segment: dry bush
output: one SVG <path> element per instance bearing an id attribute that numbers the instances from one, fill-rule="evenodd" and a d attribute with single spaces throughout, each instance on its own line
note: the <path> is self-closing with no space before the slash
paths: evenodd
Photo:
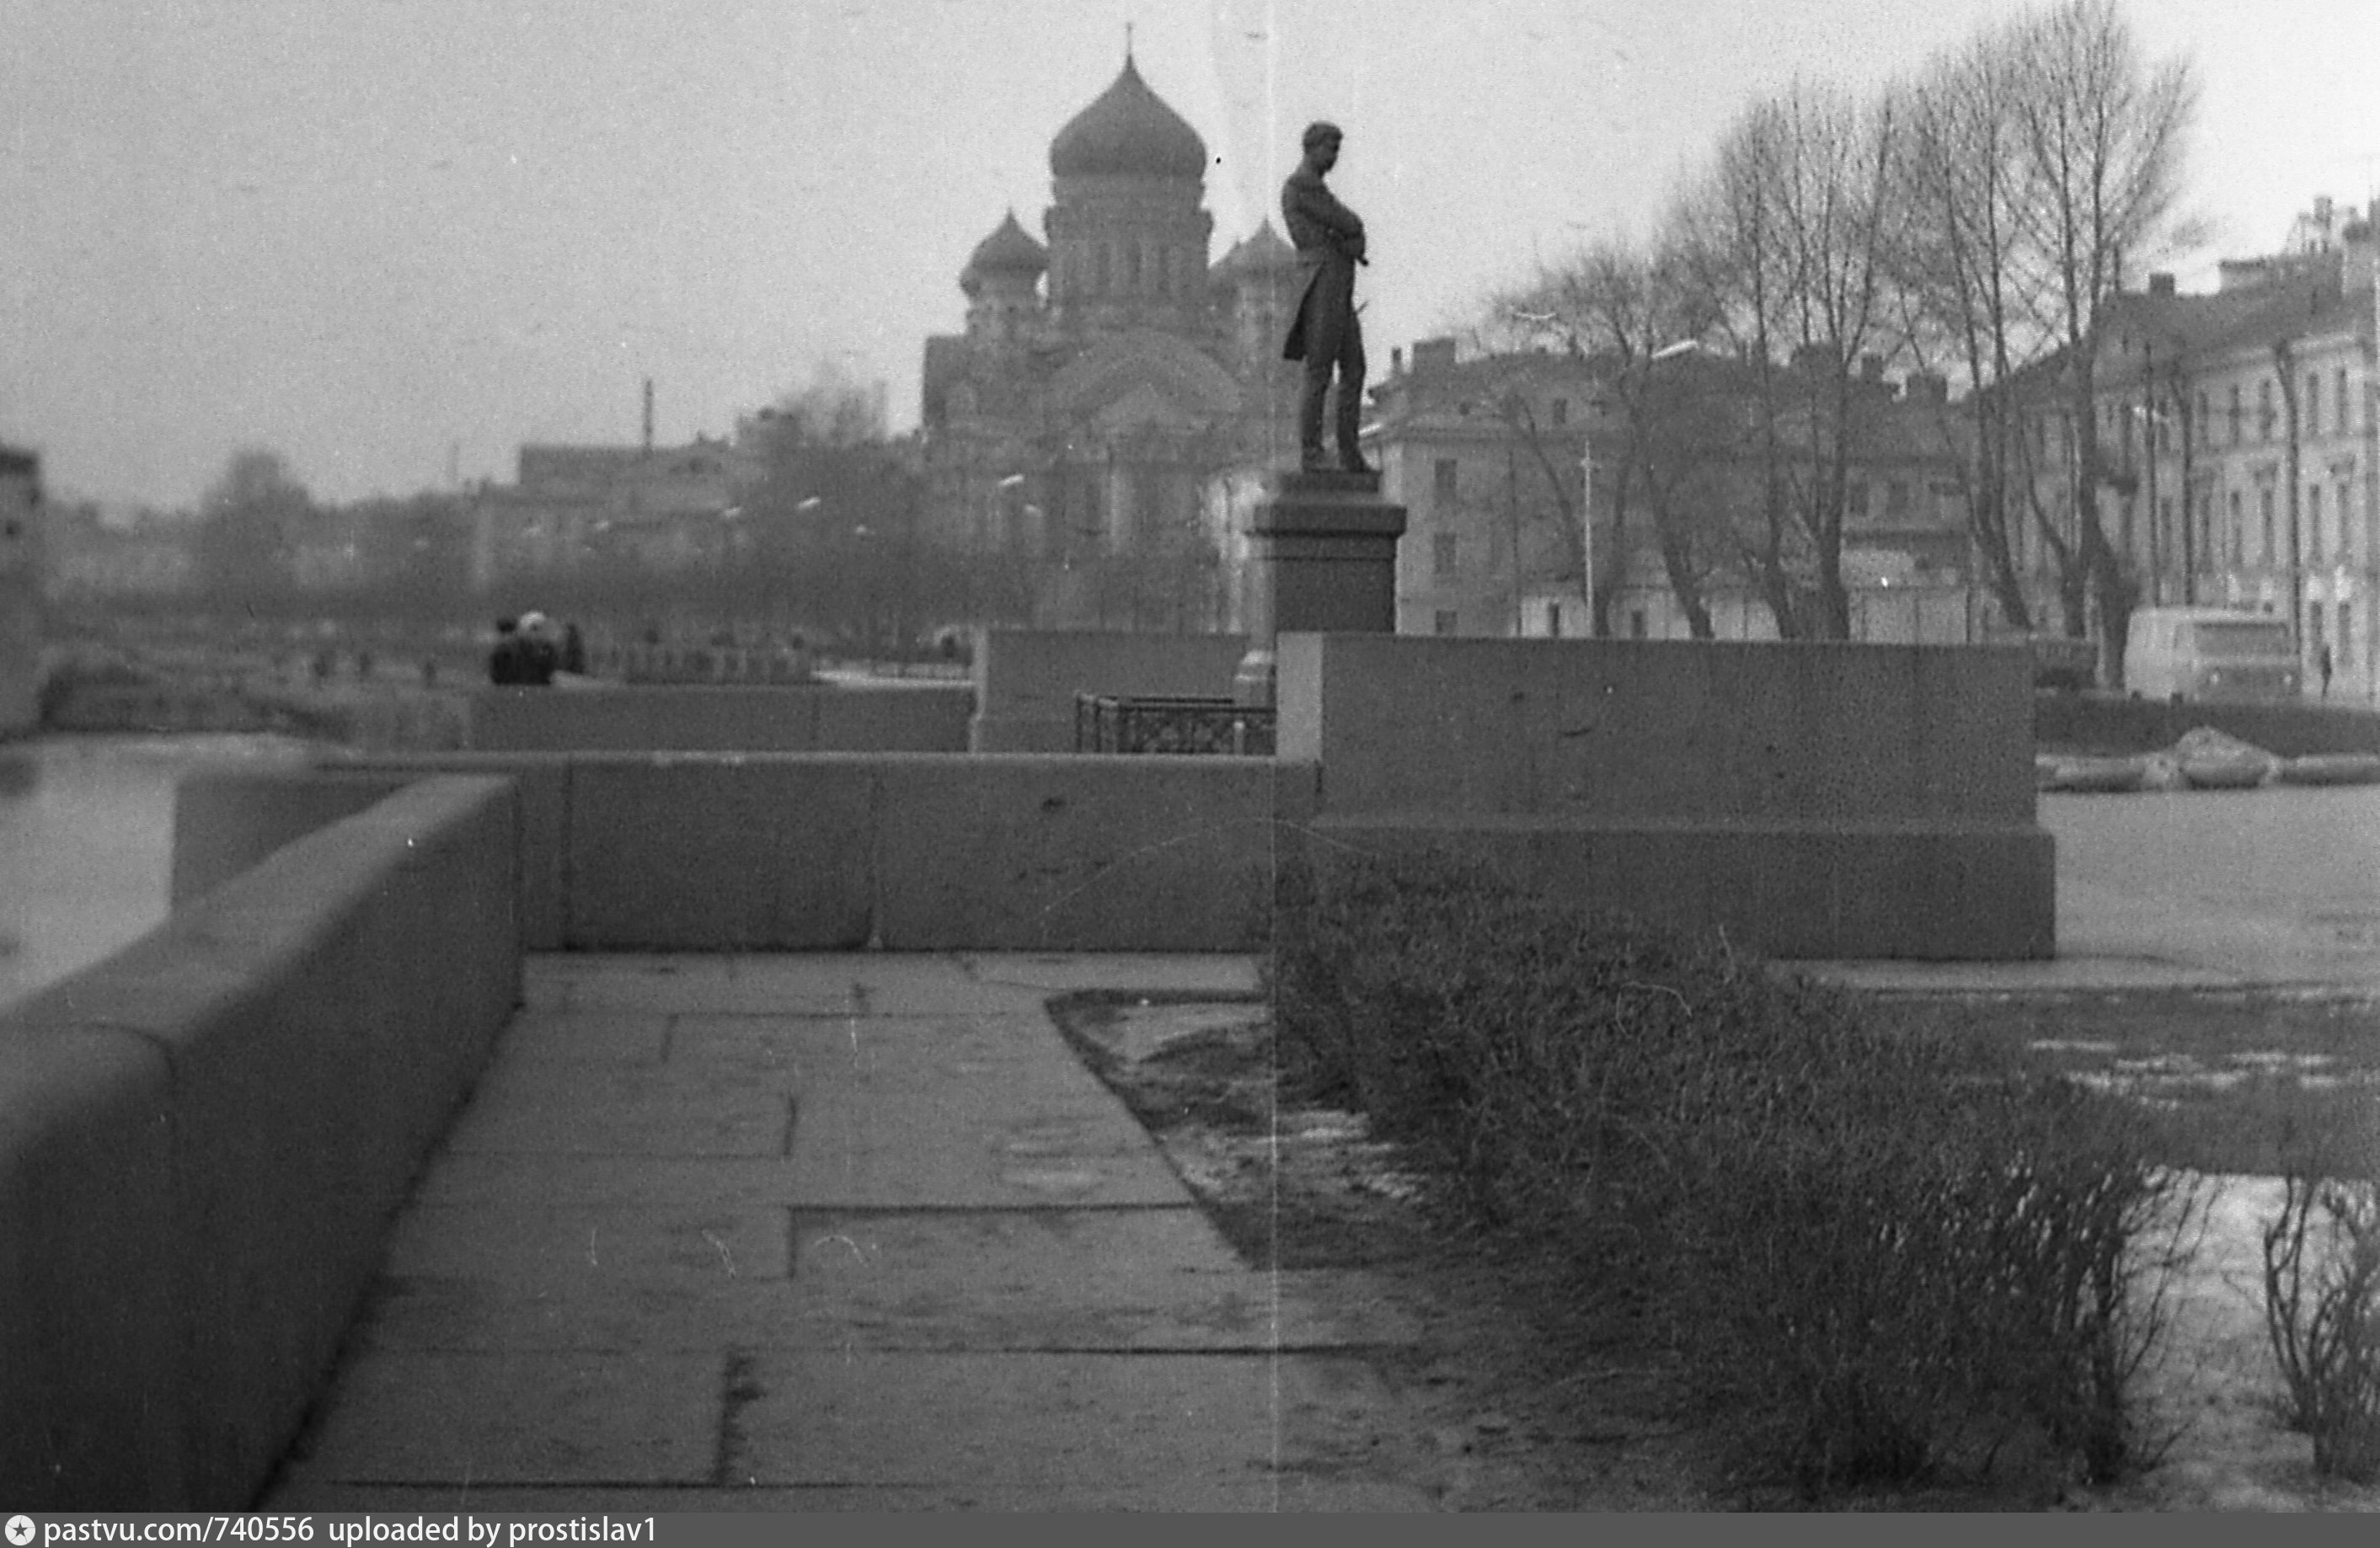
<path id="1" fill-rule="evenodd" d="M 1431 1173 L 1475 1224 L 1564 1247 L 1584 1274 L 1637 1276 L 1699 1392 L 1753 1455 L 1794 1475 L 1809 1492 L 1990 1463 L 2011 1441 L 2095 1480 L 2111 1477 L 2144 1458 L 2130 1393 L 2159 1328 L 2158 1256 L 2138 1249 L 2177 1202 L 2126 1109 L 1964 1043 L 1885 1028 L 1855 996 L 1781 977 L 1724 948 L 1616 918 L 1592 917 L 1442 859 L 1331 859 L 1325 873 L 1286 876 L 1270 982 L 1284 1065 L 1310 1095 L 1352 1100 Z"/>
<path id="2" fill-rule="evenodd" d="M 2283 1421 L 2313 1437 L 2315 1471 L 2363 1484 L 2380 1480 L 2380 1187 L 2371 1173 L 2333 1175 L 2338 1168 L 2301 1158 L 2286 1177 L 2282 1212 L 2266 1225 L 2263 1238 L 2265 1307 L 2268 1336 L 2284 1381 Z"/>

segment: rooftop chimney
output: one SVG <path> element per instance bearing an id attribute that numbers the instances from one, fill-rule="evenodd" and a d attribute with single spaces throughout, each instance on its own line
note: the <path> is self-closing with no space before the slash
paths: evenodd
<path id="1" fill-rule="evenodd" d="M 1451 335 L 1415 342 L 1412 348 L 1412 369 L 1416 376 L 1431 371 L 1452 369 L 1456 363 L 1456 341 Z"/>

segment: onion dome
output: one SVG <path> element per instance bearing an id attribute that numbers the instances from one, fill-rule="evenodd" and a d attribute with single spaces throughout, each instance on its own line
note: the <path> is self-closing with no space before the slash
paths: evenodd
<path id="1" fill-rule="evenodd" d="M 981 279 L 991 275 L 1015 276 L 1029 284 L 1048 268 L 1048 250 L 1023 228 L 1011 209 L 1001 225 L 976 248 L 962 274 L 962 286 L 971 295 Z"/>
<path id="2" fill-rule="evenodd" d="M 1049 165 L 1057 177 L 1132 175 L 1148 177 L 1203 178 L 1208 160 L 1205 144 L 1191 126 L 1148 87 L 1129 56 L 1116 82 L 1064 127 L 1051 142 Z"/>
<path id="3" fill-rule="evenodd" d="M 1245 273 L 1260 274 L 1294 269 L 1297 265 L 1296 252 L 1271 226 L 1268 219 L 1261 223 L 1257 231 L 1235 245 L 1217 266 L 1215 277 L 1220 280 L 1236 280 Z"/>

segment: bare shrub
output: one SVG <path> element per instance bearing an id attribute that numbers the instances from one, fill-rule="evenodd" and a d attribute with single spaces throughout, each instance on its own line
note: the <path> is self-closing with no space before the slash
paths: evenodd
<path id="1" fill-rule="evenodd" d="M 1271 974 L 1279 1046 L 1304 1080 L 1363 1106 L 1378 1131 L 1446 1182 L 1448 1197 L 1474 1224 L 1563 1248 L 1581 1274 L 1637 1276 L 1696 1390 L 1755 1456 L 1818 1492 L 1864 1481 L 1915 1479 L 1951 1465 L 1986 1469 L 2011 1442 L 2097 1481 L 2146 1457 L 2131 1394 L 2161 1324 L 2160 1279 L 2171 1258 L 2142 1248 L 2176 1209 L 2176 1183 L 2149 1164 L 2145 1133 L 2128 1107 L 2036 1073 L 1973 1044 L 1887 1028 L 1858 997 L 1776 975 L 1723 947 L 1618 918 L 1589 916 L 1440 859 L 1332 859 L 1326 875 L 1287 877 Z"/>
<path id="2" fill-rule="evenodd" d="M 2313 1437 L 2316 1472 L 2363 1483 L 2380 1480 L 2380 1188 L 2370 1176 L 2325 1176 L 2319 1167 L 2302 1167 L 2286 1176 L 2282 1211 L 2266 1225 L 2263 1237 L 2265 1307 L 2267 1334 L 2284 1381 L 2283 1420 Z"/>

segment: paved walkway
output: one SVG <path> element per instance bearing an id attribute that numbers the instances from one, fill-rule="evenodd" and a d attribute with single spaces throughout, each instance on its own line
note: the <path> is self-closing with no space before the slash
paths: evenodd
<path id="1" fill-rule="evenodd" d="M 1253 967 L 1243 958 L 537 956 L 528 962 L 528 1003 L 396 1225 L 382 1276 L 331 1388 L 262 1508 L 613 1512 L 883 1508 L 1429 1509 L 1433 1458 L 1409 1453 L 1396 1397 L 1366 1355 L 1401 1334 L 1341 1276 L 1252 1273 L 1213 1230 L 1154 1143 L 1063 1044 L 1043 1006 L 1067 988 L 1252 992 Z"/>
<path id="2" fill-rule="evenodd" d="M 273 1508 L 670 1511 L 712 1508 L 1429 1508 L 1442 1490 L 1372 1356 L 1405 1336 L 1346 1276 L 1253 1273 L 1216 1234 L 1145 1131 L 1066 1048 L 1043 1007 L 1068 988 L 1250 993 L 1255 973 L 1245 958 L 874 956 L 538 956 L 528 964 L 528 1003 L 395 1229 L 382 1276 L 328 1396 L 266 1500 Z M 2061 880 L 2058 961 L 2025 964 L 1816 963 L 1822 976 L 1890 991 L 2380 989 L 2380 913 L 2361 868 L 2305 893 L 2301 866 L 2262 889 L 2236 886 L 2252 859 L 2208 853 L 2205 834 L 2060 832 L 2061 859 L 2112 881 Z M 2102 814 L 2078 806 L 2050 814 L 2068 824 L 2169 824 L 2197 808 Z"/>

